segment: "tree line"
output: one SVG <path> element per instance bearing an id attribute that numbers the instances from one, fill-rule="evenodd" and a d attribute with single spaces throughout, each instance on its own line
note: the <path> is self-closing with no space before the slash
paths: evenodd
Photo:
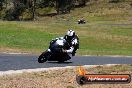
<path id="1" fill-rule="evenodd" d="M 31 20 L 36 19 L 34 18 L 38 15 L 43 15 L 47 14 L 52 10 L 54 9 L 56 12 L 56 14 L 63 14 L 70 13 L 71 10 L 77 7 L 82 7 L 86 6 L 86 3 L 92 1 L 100 1 L 98 0 L 0 0 L 0 19 L 7 20 Z M 120 1 L 124 1 L 122 0 L 108 0 L 111 2 L 115 2 L 113 3 L 117 2 L 116 3 Z"/>
<path id="2" fill-rule="evenodd" d="M 0 17 L 1 19 L 10 20 L 20 20 L 21 18 L 23 19 L 27 17 L 29 21 L 29 19 L 34 19 L 35 17 L 36 14 L 37 16 L 37 11 L 41 12 L 41 13 L 45 10 L 41 10 L 46 8 L 47 10 L 45 11 L 51 10 L 51 8 L 55 10 L 56 12 L 56 14 L 60 14 L 71 13 L 69 12 L 77 6 L 85 6 L 88 1 L 91 1 L 89 0 L 0 0 Z M 25 16 L 23 17 L 20 16 Z M 23 15 L 24 14 L 26 15 Z"/>

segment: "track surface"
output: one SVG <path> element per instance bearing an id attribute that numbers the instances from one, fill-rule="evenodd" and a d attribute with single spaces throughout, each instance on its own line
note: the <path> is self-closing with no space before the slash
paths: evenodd
<path id="1" fill-rule="evenodd" d="M 95 65 L 110 64 L 132 64 L 132 57 L 115 57 L 99 56 L 78 56 L 74 57 L 70 60 L 64 63 L 53 62 L 49 62 L 41 63 L 41 64 L 37 62 L 37 60 L 38 56 L 32 55 L 14 55 L 4 54 L 0 54 L 0 71 L 16 70 L 27 69 L 43 68 L 56 67 L 74 66 L 81 65 Z"/>

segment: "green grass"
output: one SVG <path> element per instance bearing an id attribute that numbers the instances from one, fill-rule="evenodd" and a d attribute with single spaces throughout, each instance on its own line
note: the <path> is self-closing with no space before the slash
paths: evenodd
<path id="1" fill-rule="evenodd" d="M 0 48 L 4 48 L 19 49 L 22 51 L 33 53 L 39 53 L 48 48 L 50 40 L 56 37 L 63 36 L 64 36 L 66 31 L 69 29 L 74 29 L 77 33 L 79 35 L 80 41 L 80 48 L 77 53 L 77 54 L 82 55 L 132 55 L 132 26 L 128 26 L 122 25 L 121 26 L 111 25 L 112 24 L 130 24 L 132 23 L 131 18 L 132 20 L 132 10 L 130 10 L 129 4 L 123 4 L 124 8 L 123 10 L 118 6 L 123 3 L 119 3 L 119 5 L 109 4 L 106 2 L 103 3 L 99 4 L 94 3 L 87 6 L 87 7 L 75 9 L 75 10 L 71 12 L 71 14 L 60 15 L 52 17 L 42 17 L 37 19 L 39 20 L 35 21 L 31 22 L 32 21 L 26 22 L 22 22 L 10 21 L 12 22 L 4 21 L 0 21 Z M 80 25 L 77 24 L 77 20 L 81 18 L 82 16 L 87 22 L 86 24 Z"/>
<path id="2" fill-rule="evenodd" d="M 48 44 L 51 39 L 55 37 L 55 36 L 56 35 L 45 32 L 39 31 L 32 29 L 26 28 L 19 26 L 18 25 L 20 24 L 15 25 L 17 24 L 14 25 L 13 23 L 14 26 L 10 25 L 6 25 L 1 27 L 0 28 L 1 37 L 0 35 L 1 42 L 0 40 L 1 47 L 17 48 L 24 49 L 29 49 L 27 50 L 34 49 L 32 50 L 39 49 L 37 50 L 42 49 L 46 49 L 47 46 L 48 48 Z"/>

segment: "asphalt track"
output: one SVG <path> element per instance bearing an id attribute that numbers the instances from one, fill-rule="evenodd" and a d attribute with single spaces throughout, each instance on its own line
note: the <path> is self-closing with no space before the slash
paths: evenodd
<path id="1" fill-rule="evenodd" d="M 76 56 L 74 57 L 70 60 L 64 63 L 53 62 L 49 62 L 41 63 L 41 64 L 37 62 L 37 60 L 38 56 L 36 55 L 16 55 L 4 54 L 0 54 L 0 71 L 16 70 L 27 69 L 43 68 L 56 67 L 74 66 L 83 65 L 96 65 L 111 64 L 132 64 L 132 57 L 117 57 L 101 56 Z"/>

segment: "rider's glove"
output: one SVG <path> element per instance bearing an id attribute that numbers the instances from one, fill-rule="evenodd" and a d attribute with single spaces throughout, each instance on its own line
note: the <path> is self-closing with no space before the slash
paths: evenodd
<path id="1" fill-rule="evenodd" d="M 66 50 L 62 49 L 62 52 L 64 53 L 68 52 Z"/>

